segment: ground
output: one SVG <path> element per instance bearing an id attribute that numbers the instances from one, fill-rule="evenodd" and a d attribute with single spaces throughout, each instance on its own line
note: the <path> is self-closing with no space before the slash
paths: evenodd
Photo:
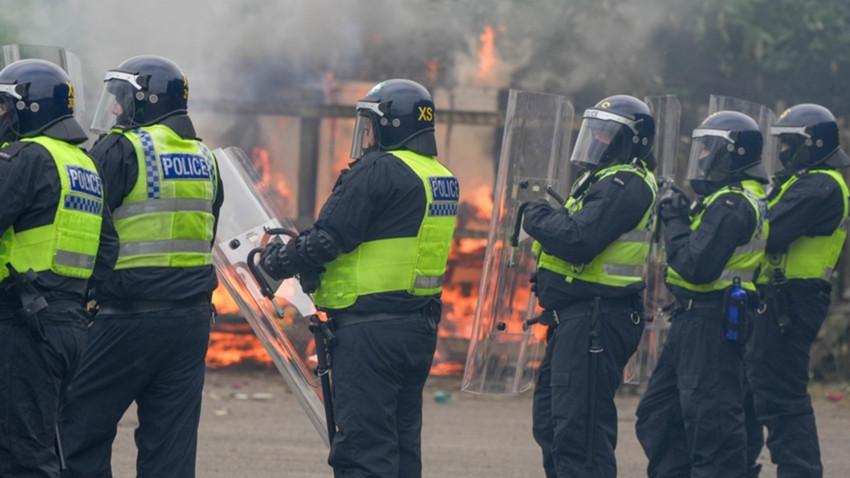
<path id="1" fill-rule="evenodd" d="M 326 463 L 327 450 L 298 403 L 276 371 L 207 370 L 197 458 L 197 477 L 205 478 L 332 478 L 332 472 Z M 431 377 L 425 391 L 423 438 L 424 477 L 511 478 L 543 477 L 540 454 L 531 434 L 531 392 L 515 397 L 479 396 L 460 391 L 460 378 Z M 850 438 L 850 398 L 838 400 L 839 387 L 818 386 L 812 388 L 819 429 L 826 478 L 850 476 L 850 454 L 846 450 Z M 619 478 L 645 477 L 646 460 L 636 440 L 634 431 L 635 411 L 639 399 L 636 395 L 624 394 L 618 398 L 619 422 L 619 442 L 617 448 Z M 116 477 L 134 476 L 135 449 L 132 434 L 138 421 L 132 408 L 121 422 L 114 449 L 113 470 Z M 762 477 L 776 476 L 766 451 L 759 458 L 765 465 Z"/>

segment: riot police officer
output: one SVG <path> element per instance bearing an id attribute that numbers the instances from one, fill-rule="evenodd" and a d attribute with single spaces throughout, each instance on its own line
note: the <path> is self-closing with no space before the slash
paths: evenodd
<path id="1" fill-rule="evenodd" d="M 657 188 L 652 157 L 655 123 L 647 105 L 632 96 L 616 95 L 604 99 L 585 113 L 570 162 L 585 169 L 574 184 L 564 207 L 552 208 L 545 199 L 525 206 L 523 229 L 536 240 L 535 250 L 540 252 L 534 281 L 539 303 L 546 311 L 551 333 L 534 391 L 533 430 L 535 439 L 542 449 L 546 477 L 590 476 L 616 477 L 615 450 L 618 419 L 613 396 L 622 380 L 623 367 L 638 346 L 643 329 L 641 292 L 644 288 L 643 267 L 648 255 L 655 218 L 654 210 Z"/>
<path id="2" fill-rule="evenodd" d="M 117 249 L 100 240 L 102 231 L 109 228 L 109 221 L 103 222 L 105 209 L 101 179 L 94 163 L 78 146 L 89 138 L 74 119 L 74 90 L 71 80 L 61 68 L 45 60 L 27 59 L 11 63 L 0 72 L 0 154 L 0 196 L 3 200 L 0 221 L 0 378 L 3 390 L 0 394 L 0 408 L 3 412 L 0 429 L 0 476 L 59 476 L 61 447 L 55 447 L 60 397 L 78 366 L 90 317 L 84 306 L 88 282 L 96 280 L 114 264 Z"/>
<path id="3" fill-rule="evenodd" d="M 762 314 L 754 322 L 754 332 L 747 349 L 747 373 L 754 394 L 756 414 L 760 422 L 768 428 L 767 445 L 779 476 L 823 477 L 817 433 L 810 397 L 807 392 L 810 347 L 826 317 L 830 302 L 830 279 L 845 242 L 849 191 L 843 175 L 836 170 L 850 165 L 850 158 L 840 149 L 838 128 L 835 118 L 827 108 L 813 104 L 799 104 L 786 110 L 770 130 L 779 140 L 782 169 L 775 178 L 769 201 L 771 232 L 766 248 L 767 253 L 758 282 L 765 301 Z"/>
<path id="4" fill-rule="evenodd" d="M 119 421 L 134 400 L 138 407 L 139 425 L 134 436 L 139 449 L 137 468 L 139 476 L 193 477 L 206 354 L 213 311 L 211 299 L 218 280 L 210 256 L 223 194 L 216 161 L 208 147 L 199 140 L 187 112 L 188 82 L 181 69 L 174 62 L 156 55 L 132 57 L 105 74 L 105 87 L 93 121 L 92 130 L 104 134 L 90 152 L 102 169 L 106 191 L 105 199 L 113 214 L 121 249 L 113 273 L 93 292 L 99 308 L 78 375 L 73 382 L 63 412 L 63 431 L 69 471 L 62 476 L 109 476 L 112 441 Z"/>
<path id="5" fill-rule="evenodd" d="M 690 211 L 684 194 L 673 190 L 659 201 L 668 265 L 666 282 L 677 302 L 666 344 L 637 410 L 636 434 L 649 460 L 648 473 L 650 477 L 710 476 L 737 478 L 745 476 L 747 459 L 744 408 L 744 375 L 743 358 L 746 336 L 746 319 L 755 290 L 754 275 L 761 262 L 768 228 L 762 185 L 767 179 L 760 159 L 763 137 L 756 122 L 744 113 L 721 111 L 707 117 L 693 133 L 688 176 L 692 188 L 700 198 Z"/>
<path id="6" fill-rule="evenodd" d="M 358 104 L 351 157 L 355 160 L 340 176 L 314 225 L 286 244 L 269 245 L 261 255 L 261 265 L 273 278 L 280 279 L 300 274 L 303 287 L 319 276 L 318 288 L 305 286 L 319 308 L 326 312 L 335 329 L 337 343 L 332 349 L 333 414 L 338 425 L 328 460 L 337 477 L 373 476 L 415 478 L 421 476 L 422 393 L 433 359 L 441 310 L 441 286 L 456 220 L 459 191 L 457 178 L 434 158 L 437 152 L 434 130 L 434 103 L 428 91 L 415 81 L 394 78 L 377 84 Z"/>

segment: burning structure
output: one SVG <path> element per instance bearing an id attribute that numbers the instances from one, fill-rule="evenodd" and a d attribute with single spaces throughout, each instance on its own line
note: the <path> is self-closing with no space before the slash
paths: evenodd
<path id="1" fill-rule="evenodd" d="M 277 201 L 278 205 L 299 228 L 312 224 L 320 206 L 328 196 L 340 171 L 348 166 L 350 145 L 354 123 L 354 104 L 374 84 L 363 82 L 338 82 L 328 76 L 321 88 L 293 87 L 279 92 L 273 101 L 239 103 L 211 101 L 194 106 L 200 127 L 214 131 L 216 142 L 237 146 L 249 154 L 256 170 L 256 187 Z M 461 183 L 461 203 L 458 214 L 458 223 L 443 291 L 444 307 L 438 348 L 433 374 L 460 374 L 463 367 L 477 301 L 477 294 L 492 204 L 492 185 L 499 153 L 503 115 L 498 107 L 503 96 L 497 88 L 467 87 L 452 89 L 437 88 L 432 90 L 437 109 L 438 159 L 457 175 Z M 213 299 L 223 320 L 213 328 L 207 366 L 215 367 L 229 365 L 236 362 L 271 363 L 261 345 L 252 335 L 248 326 L 240 320 L 238 307 L 223 287 L 218 289 Z M 223 112 L 233 121 L 225 128 L 213 128 Z"/>

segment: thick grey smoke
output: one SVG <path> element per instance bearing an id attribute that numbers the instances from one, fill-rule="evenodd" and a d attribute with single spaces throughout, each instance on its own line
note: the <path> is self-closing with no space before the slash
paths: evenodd
<path id="1" fill-rule="evenodd" d="M 103 71 L 134 55 L 152 53 L 169 57 L 182 66 L 189 77 L 192 97 L 262 96 L 261 92 L 247 90 L 270 86 L 268 82 L 299 84 L 320 80 L 331 71 L 337 78 L 375 81 L 393 76 L 405 76 L 447 87 L 479 82 L 474 73 L 479 67 L 480 36 L 488 24 L 494 28 L 496 70 L 488 86 L 517 87 L 568 95 L 592 83 L 637 93 L 656 81 L 651 75 L 656 63 L 645 44 L 662 20 L 663 0 L 646 0 L 626 3 L 609 1 L 491 2 L 435 0 L 404 1 L 252 0 L 213 2 L 202 0 L 151 0 L 140 3 L 94 0 L 31 0 L 27 2 L 0 1 L 0 17 L 14 17 L 19 42 L 63 46 L 77 54 L 83 63 L 88 94 L 97 98 Z M 647 84 L 622 84 L 623 69 L 640 72 Z M 427 73 L 426 64 L 440 65 L 435 77 Z M 245 78 L 269 76 L 263 81 L 252 83 Z"/>

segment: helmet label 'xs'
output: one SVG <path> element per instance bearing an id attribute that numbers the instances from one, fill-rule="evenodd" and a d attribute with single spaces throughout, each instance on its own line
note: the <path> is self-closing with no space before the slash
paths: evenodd
<path id="1" fill-rule="evenodd" d="M 427 122 L 433 121 L 433 108 L 430 106 L 418 106 L 419 114 L 418 121 L 429 121 Z"/>

